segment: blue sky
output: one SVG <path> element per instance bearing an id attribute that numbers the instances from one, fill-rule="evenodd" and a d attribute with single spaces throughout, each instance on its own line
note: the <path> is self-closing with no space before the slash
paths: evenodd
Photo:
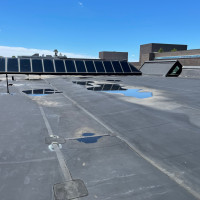
<path id="1" fill-rule="evenodd" d="M 145 0 L 141 1 L 129 0 L 60 0 L 54 1 L 50 0 L 46 1 L 40 0 L 0 0 L 1 4 L 0 15 L 0 46 L 12 47 L 24 47 L 24 51 L 31 49 L 40 49 L 53 51 L 55 48 L 62 52 L 70 53 L 74 56 L 98 57 L 98 51 L 129 51 L 129 60 L 133 61 L 137 61 L 139 57 L 139 48 L 140 44 L 156 42 L 161 43 L 167 43 L 188 44 L 189 49 L 200 48 L 200 0 L 169 0 L 165 1 L 151 0 Z M 4 49 L 0 53 L 3 54 Z M 15 48 L 9 50 L 15 50 Z"/>

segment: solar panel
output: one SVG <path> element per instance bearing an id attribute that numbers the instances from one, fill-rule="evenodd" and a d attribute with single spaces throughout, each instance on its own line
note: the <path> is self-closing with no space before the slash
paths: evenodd
<path id="1" fill-rule="evenodd" d="M 105 73 L 105 71 L 102 61 L 94 61 L 95 66 L 98 73 Z"/>
<path id="2" fill-rule="evenodd" d="M 44 65 L 44 71 L 47 72 L 55 72 L 54 69 L 53 60 L 47 59 L 43 59 Z"/>
<path id="3" fill-rule="evenodd" d="M 65 60 L 66 68 L 68 73 L 76 73 L 76 70 L 75 65 L 73 60 Z"/>
<path id="4" fill-rule="evenodd" d="M 138 69 L 133 66 L 134 65 L 129 64 L 130 67 L 132 72 L 136 72 L 141 73 Z"/>
<path id="5" fill-rule="evenodd" d="M 120 61 L 113 61 L 112 64 L 114 69 L 116 73 L 123 73 L 123 71 L 119 62 Z"/>
<path id="6" fill-rule="evenodd" d="M 114 73 L 114 71 L 112 65 L 110 61 L 103 61 L 105 69 L 107 73 Z"/>
<path id="7" fill-rule="evenodd" d="M 56 72 L 64 72 L 65 73 L 66 72 L 65 69 L 64 61 L 62 60 L 54 60 L 55 64 Z"/>
<path id="8" fill-rule="evenodd" d="M 43 72 L 42 61 L 41 59 L 32 59 L 32 72 Z"/>
<path id="9" fill-rule="evenodd" d="M 83 73 L 87 74 L 87 73 L 95 75 L 99 75 L 106 74 L 111 75 L 120 74 L 141 75 L 142 73 L 136 68 L 132 65 L 126 61 L 114 61 L 91 59 L 70 59 L 48 58 L 44 58 L 40 57 L 36 58 L 29 58 L 23 57 L 21 58 L 0 58 L 0 71 L 1 73 L 5 72 L 31 74 L 31 73 L 40 74 L 78 74 L 82 75 Z"/>
<path id="10" fill-rule="evenodd" d="M 5 58 L 0 58 L 0 70 L 1 72 L 5 72 Z"/>
<path id="11" fill-rule="evenodd" d="M 96 73 L 96 71 L 93 61 L 85 61 L 85 64 L 88 72 L 95 73 Z"/>
<path id="12" fill-rule="evenodd" d="M 20 72 L 31 72 L 31 68 L 30 59 L 20 59 Z"/>
<path id="13" fill-rule="evenodd" d="M 75 61 L 77 69 L 77 72 L 81 73 L 80 72 L 82 73 L 83 71 L 83 73 L 86 72 L 86 69 L 83 61 Z"/>
<path id="14" fill-rule="evenodd" d="M 7 72 L 19 72 L 18 63 L 18 59 L 16 58 L 8 58 L 7 63 Z"/>
<path id="15" fill-rule="evenodd" d="M 120 63 L 125 74 L 126 73 L 130 73 L 131 71 L 131 70 L 127 62 L 125 61 L 121 61 Z"/>

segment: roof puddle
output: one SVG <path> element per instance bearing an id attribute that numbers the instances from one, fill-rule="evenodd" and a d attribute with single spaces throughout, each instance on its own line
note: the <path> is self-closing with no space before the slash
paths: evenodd
<path id="1" fill-rule="evenodd" d="M 98 142 L 98 140 L 103 136 L 93 136 L 96 134 L 92 133 L 84 133 L 81 135 L 86 137 L 76 139 L 77 141 L 85 143 L 94 143 Z"/>
<path id="2" fill-rule="evenodd" d="M 152 92 L 146 92 L 141 90 L 143 89 L 128 89 L 123 86 L 122 86 L 119 84 L 114 84 L 116 83 L 110 84 L 112 83 L 106 84 L 99 84 L 92 81 L 73 81 L 73 83 L 86 86 L 87 90 L 96 91 L 104 92 L 112 94 L 121 94 L 128 97 L 132 97 L 136 98 L 141 99 L 149 98 L 153 96 Z M 109 81 L 113 82 L 117 81 L 121 81 L 119 80 L 106 80 Z"/>

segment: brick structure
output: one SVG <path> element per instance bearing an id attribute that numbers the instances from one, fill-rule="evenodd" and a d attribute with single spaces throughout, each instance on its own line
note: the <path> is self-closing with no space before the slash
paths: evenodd
<path id="1" fill-rule="evenodd" d="M 99 52 L 99 58 L 105 60 L 118 60 L 122 61 L 123 60 L 128 61 L 128 52 L 118 52 L 112 51 L 114 52 L 110 51 L 102 51 L 104 52 Z"/>
<path id="2" fill-rule="evenodd" d="M 145 44 L 140 46 L 140 60 L 138 63 L 134 63 L 138 66 L 142 66 L 144 62 L 148 61 L 161 60 L 177 60 L 184 66 L 200 66 L 200 49 L 188 50 L 187 49 L 187 45 L 169 44 L 151 43 L 149 44 Z M 162 53 L 158 53 L 159 49 L 162 49 L 163 51 Z M 174 49 L 178 50 L 174 52 L 171 51 Z"/>

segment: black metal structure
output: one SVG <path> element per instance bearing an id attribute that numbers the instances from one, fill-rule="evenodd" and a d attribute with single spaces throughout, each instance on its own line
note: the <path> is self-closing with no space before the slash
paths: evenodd
<path id="1" fill-rule="evenodd" d="M 49 75 L 141 75 L 142 73 L 132 65 L 126 61 L 116 61 L 84 59 L 67 59 L 45 58 L 0 58 L 0 74 L 35 74 L 44 75 L 42 74 Z"/>
<path id="2" fill-rule="evenodd" d="M 8 79 L 8 75 L 6 73 L 6 77 L 7 89 L 7 93 L 9 94 L 10 93 L 9 90 Z"/>

